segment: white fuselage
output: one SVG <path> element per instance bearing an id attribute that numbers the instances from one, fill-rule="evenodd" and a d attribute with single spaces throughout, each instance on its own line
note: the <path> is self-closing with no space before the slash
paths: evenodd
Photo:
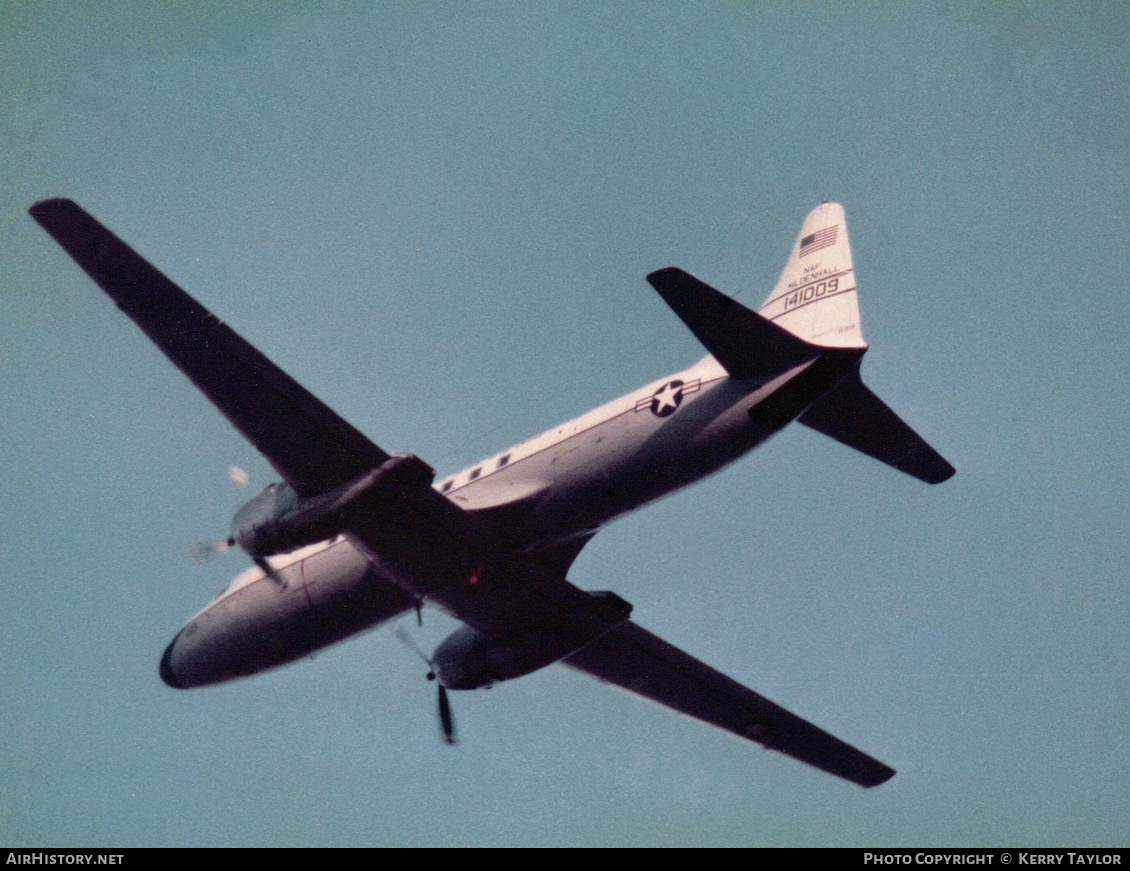
<path id="1" fill-rule="evenodd" d="M 758 424 L 751 410 L 809 366 L 807 362 L 769 381 L 734 379 L 709 355 L 688 369 L 659 380 L 437 482 L 435 488 L 462 509 L 478 515 L 501 530 L 514 550 L 529 553 L 590 534 L 607 522 L 709 474 L 744 454 L 777 431 Z M 268 559 L 276 577 L 270 578 L 257 566 L 244 571 L 210 604 L 191 619 L 168 647 L 161 665 L 161 676 L 172 686 L 195 686 L 247 675 L 300 657 L 417 606 L 418 598 L 369 583 L 378 570 L 345 536 L 340 537 Z"/>
<path id="2" fill-rule="evenodd" d="M 464 510 L 487 513 L 520 507 L 509 515 L 517 519 L 515 547 L 536 549 L 598 528 L 605 523 L 715 471 L 744 454 L 772 434 L 757 426 L 748 411 L 804 367 L 800 367 L 764 384 L 730 378 L 713 357 L 706 357 L 690 368 L 654 382 L 440 481 L 436 487 Z"/>

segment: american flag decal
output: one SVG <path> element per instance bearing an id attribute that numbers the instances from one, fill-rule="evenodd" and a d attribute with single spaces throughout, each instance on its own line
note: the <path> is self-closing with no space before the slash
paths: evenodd
<path id="1" fill-rule="evenodd" d="M 837 233 L 838 227 L 834 224 L 833 226 L 822 229 L 801 239 L 799 252 L 800 256 L 804 257 L 818 250 L 834 245 L 837 239 Z"/>

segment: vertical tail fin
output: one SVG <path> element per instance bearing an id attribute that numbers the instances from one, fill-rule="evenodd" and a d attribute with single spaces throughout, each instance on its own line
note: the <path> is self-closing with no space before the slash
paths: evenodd
<path id="1" fill-rule="evenodd" d="M 758 313 L 807 342 L 826 347 L 849 348 L 866 348 L 860 326 L 854 271 L 844 210 L 838 203 L 824 202 L 807 216 L 776 287 Z"/>
<path id="2" fill-rule="evenodd" d="M 822 203 L 807 216 L 779 282 L 757 314 L 685 272 L 671 267 L 651 273 L 647 279 L 718 361 L 734 378 L 753 378 L 779 374 L 806 361 L 827 361 L 835 367 L 820 394 L 809 396 L 810 405 L 798 415 L 799 422 L 885 464 L 928 483 L 940 483 L 954 475 L 954 468 L 884 403 L 860 380 L 859 361 L 867 347 L 862 337 L 851 253 L 843 208 L 837 203 Z M 792 415 L 785 415 L 776 426 L 783 425 Z"/>

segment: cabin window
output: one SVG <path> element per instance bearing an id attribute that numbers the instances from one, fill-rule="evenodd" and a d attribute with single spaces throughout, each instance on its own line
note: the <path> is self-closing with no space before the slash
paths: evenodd
<path id="1" fill-rule="evenodd" d="M 447 493 L 452 487 L 455 479 L 449 479 L 442 484 L 441 491 L 443 493 Z"/>
<path id="2" fill-rule="evenodd" d="M 498 467 L 500 468 L 504 466 L 509 462 L 510 458 L 510 454 L 504 454 L 498 461 Z"/>
<path id="3" fill-rule="evenodd" d="M 469 476 L 469 481 L 474 481 L 480 476 L 482 469 L 480 466 L 471 472 Z"/>

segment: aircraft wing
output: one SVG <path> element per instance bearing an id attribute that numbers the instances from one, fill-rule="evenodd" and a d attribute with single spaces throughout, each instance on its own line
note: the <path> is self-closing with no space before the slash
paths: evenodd
<path id="1" fill-rule="evenodd" d="M 273 465 L 300 495 L 314 495 L 344 484 L 388 460 L 390 456 L 350 425 L 71 200 L 53 199 L 34 204 L 29 213 L 51 236 Z"/>
<path id="2" fill-rule="evenodd" d="M 777 705 L 628 620 L 564 660 L 563 664 L 684 714 L 760 744 L 865 787 L 874 787 L 890 779 L 896 771 Z"/>
<path id="3" fill-rule="evenodd" d="M 564 568 L 550 562 L 526 561 L 521 571 L 491 573 L 491 583 L 479 584 L 479 575 L 492 564 L 495 539 L 482 519 L 467 513 L 431 487 L 431 469 L 414 457 L 392 457 L 364 436 L 75 203 L 65 199 L 49 199 L 32 206 L 30 214 L 262 454 L 301 496 L 317 496 L 344 485 L 383 482 L 363 498 L 373 498 L 344 531 L 375 565 L 434 583 L 424 594 L 480 630 L 498 634 L 513 633 L 568 614 L 588 598 L 564 579 Z"/>

